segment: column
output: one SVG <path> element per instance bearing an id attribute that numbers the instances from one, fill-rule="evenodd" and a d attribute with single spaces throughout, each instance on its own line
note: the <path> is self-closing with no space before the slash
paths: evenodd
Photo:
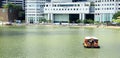
<path id="1" fill-rule="evenodd" d="M 37 17 L 37 13 L 36 16 L 34 18 L 34 23 L 38 23 Z"/>
<path id="2" fill-rule="evenodd" d="M 53 14 L 51 12 L 51 23 L 53 23 Z"/>
<path id="3" fill-rule="evenodd" d="M 81 14 L 79 14 L 79 20 L 81 20 L 82 16 L 81 18 Z"/>
<path id="4" fill-rule="evenodd" d="M 48 20 L 50 20 L 50 14 L 48 12 L 47 16 L 48 14 L 47 19 Z"/>
<path id="5" fill-rule="evenodd" d="M 28 17 L 25 17 L 26 23 L 29 23 L 29 21 Z"/>
<path id="6" fill-rule="evenodd" d="M 100 22 L 102 22 L 102 19 L 101 16 L 102 18 L 101 14 L 99 14 Z"/>
<path id="7" fill-rule="evenodd" d="M 86 19 L 85 18 L 85 14 L 82 14 L 82 20 Z"/>

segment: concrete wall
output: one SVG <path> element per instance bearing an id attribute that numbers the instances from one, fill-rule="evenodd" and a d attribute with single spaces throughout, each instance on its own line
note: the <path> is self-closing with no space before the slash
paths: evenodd
<path id="1" fill-rule="evenodd" d="M 18 20 L 18 12 L 15 10 L 9 10 L 8 12 L 8 9 L 0 8 L 0 17 L 1 21 L 6 22 L 14 22 L 17 18 Z"/>
<path id="2" fill-rule="evenodd" d="M 8 20 L 8 13 L 7 9 L 0 8 L 0 21 L 7 22 Z"/>

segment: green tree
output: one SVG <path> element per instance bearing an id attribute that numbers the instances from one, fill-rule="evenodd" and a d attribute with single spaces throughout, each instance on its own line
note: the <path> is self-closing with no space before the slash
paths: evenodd
<path id="1" fill-rule="evenodd" d="M 45 18 L 39 18 L 40 20 L 39 21 L 40 23 L 44 22 L 48 22 L 47 21 Z"/>
<path id="2" fill-rule="evenodd" d="M 119 18 L 120 14 L 120 11 L 119 11 L 113 15 L 113 19 L 117 19 L 118 16 Z"/>
<path id="3" fill-rule="evenodd" d="M 118 24 L 120 24 L 120 19 L 113 19 L 113 23 L 114 22 Z"/>
<path id="4" fill-rule="evenodd" d="M 78 19 L 77 18 L 76 23 L 81 23 L 81 21 L 82 20 Z"/>
<path id="5" fill-rule="evenodd" d="M 94 21 L 90 19 L 88 19 L 87 22 L 90 23 L 94 23 Z"/>
<path id="6" fill-rule="evenodd" d="M 95 22 L 91 19 L 86 19 L 85 18 L 84 23 L 93 23 Z"/>
<path id="7" fill-rule="evenodd" d="M 6 3 L 8 4 L 3 5 L 3 8 L 8 9 L 8 10 L 10 13 L 14 13 L 17 17 L 16 19 L 24 18 L 25 14 L 25 11 L 23 11 L 22 6 L 17 5 L 10 3 Z"/>

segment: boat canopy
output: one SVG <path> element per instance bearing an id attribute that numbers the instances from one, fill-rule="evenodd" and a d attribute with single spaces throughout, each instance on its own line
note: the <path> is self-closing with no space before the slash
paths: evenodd
<path id="1" fill-rule="evenodd" d="M 85 37 L 85 39 L 89 39 L 93 38 L 94 39 L 99 39 L 95 37 Z"/>

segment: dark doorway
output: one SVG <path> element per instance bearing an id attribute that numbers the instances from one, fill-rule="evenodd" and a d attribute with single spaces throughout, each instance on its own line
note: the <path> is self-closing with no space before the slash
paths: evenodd
<path id="1" fill-rule="evenodd" d="M 91 23 L 94 23 L 94 14 L 85 14 L 85 18 L 84 23 L 89 23 L 87 24 Z"/>
<path id="2" fill-rule="evenodd" d="M 94 14 L 86 14 L 85 17 L 86 19 L 90 19 L 94 21 Z"/>
<path id="3" fill-rule="evenodd" d="M 79 18 L 79 14 L 69 14 L 69 22 L 72 23 L 76 23 L 76 20 L 80 19 Z"/>
<path id="4" fill-rule="evenodd" d="M 30 24 L 33 24 L 34 23 L 33 20 L 30 20 Z"/>

